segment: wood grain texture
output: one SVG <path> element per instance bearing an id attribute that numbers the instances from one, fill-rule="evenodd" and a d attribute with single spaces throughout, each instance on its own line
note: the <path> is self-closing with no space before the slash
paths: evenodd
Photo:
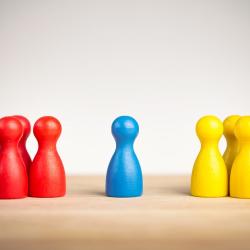
<path id="1" fill-rule="evenodd" d="M 0 249 L 26 249 L 64 249 L 100 249 L 104 250 L 109 249 L 123 250 L 132 249 L 168 249 L 172 250 L 183 249 L 250 249 L 250 200 L 228 198 L 196 198 L 189 195 L 189 177 L 183 176 L 145 176 L 144 181 L 144 196 L 139 198 L 109 198 L 104 196 L 104 177 L 94 176 L 77 176 L 68 178 L 67 183 L 68 191 L 67 196 L 63 198 L 46 199 L 30 198 L 15 200 L 0 200 Z"/>

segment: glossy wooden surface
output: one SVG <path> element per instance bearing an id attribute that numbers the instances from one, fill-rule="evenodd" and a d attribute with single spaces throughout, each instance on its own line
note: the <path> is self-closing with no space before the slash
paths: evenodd
<path id="1" fill-rule="evenodd" d="M 0 250 L 13 249 L 72 249 L 103 249 L 122 249 L 126 250 L 137 249 L 169 249 L 173 250 L 180 249 L 250 249 L 250 200 L 228 198 L 197 198 L 189 195 L 189 177 L 183 176 L 145 176 L 144 181 L 145 185 L 144 196 L 137 198 L 110 198 L 104 196 L 105 177 L 77 176 L 68 178 L 68 193 L 66 197 L 49 199 L 28 198 L 17 200 L 0 200 Z"/>

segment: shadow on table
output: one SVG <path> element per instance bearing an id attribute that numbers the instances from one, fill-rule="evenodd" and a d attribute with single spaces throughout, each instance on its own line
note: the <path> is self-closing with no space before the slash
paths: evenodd
<path id="1" fill-rule="evenodd" d="M 189 187 L 183 186 L 185 187 L 181 187 L 177 186 L 175 187 L 169 187 L 169 192 L 174 194 L 175 195 L 190 196 L 190 192 Z"/>
<path id="2" fill-rule="evenodd" d="M 83 196 L 106 196 L 104 191 L 98 190 L 81 190 L 77 189 L 79 190 L 72 190 L 68 193 L 71 195 L 76 196 L 80 196 L 78 195 Z"/>
<path id="3" fill-rule="evenodd" d="M 151 193 L 151 195 L 156 194 L 171 196 L 190 196 L 190 190 L 189 186 L 167 186 L 165 187 L 161 187 L 153 188 L 145 190 L 145 194 L 146 194 L 148 190 L 148 193 Z"/>
<path id="4" fill-rule="evenodd" d="M 162 194 L 172 196 L 190 196 L 190 192 L 189 187 L 187 187 L 183 186 L 183 187 L 176 186 L 174 187 L 166 187 L 161 189 L 157 188 L 153 193 L 156 194 L 156 195 L 161 193 Z M 72 196 L 82 196 L 95 197 L 97 196 L 102 197 L 106 197 L 106 195 L 105 191 L 97 190 L 72 190 L 68 193 Z M 153 195 L 151 191 L 152 191 L 152 189 L 150 190 L 145 190 L 144 195 L 148 195 L 152 196 Z"/>

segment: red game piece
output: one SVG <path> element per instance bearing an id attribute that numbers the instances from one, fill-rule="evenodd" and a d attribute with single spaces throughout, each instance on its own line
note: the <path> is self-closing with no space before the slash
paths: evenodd
<path id="1" fill-rule="evenodd" d="M 0 155 L 0 199 L 10 199 L 23 198 L 27 196 L 28 192 L 28 179 L 25 165 L 18 151 L 18 143 L 21 138 L 23 133 L 23 129 L 21 124 L 16 118 L 12 117 L 5 117 L 0 119 L 0 142 L 1 146 Z"/>
<path id="2" fill-rule="evenodd" d="M 29 154 L 26 148 L 26 142 L 28 137 L 30 133 L 31 128 L 30 123 L 27 118 L 24 117 L 19 115 L 16 115 L 15 118 L 19 120 L 19 121 L 22 125 L 23 129 L 23 134 L 20 141 L 19 140 L 18 148 L 19 152 L 21 155 L 26 167 L 27 172 L 29 175 L 29 170 L 32 162 Z"/>
<path id="3" fill-rule="evenodd" d="M 29 179 L 29 195 L 33 197 L 57 197 L 64 196 L 66 191 L 66 181 L 64 167 L 56 148 L 56 143 L 61 133 L 62 128 L 60 122 L 56 118 L 49 116 L 45 116 L 37 120 L 34 126 L 33 132 L 38 141 L 39 146 L 38 151 L 31 165 Z"/>

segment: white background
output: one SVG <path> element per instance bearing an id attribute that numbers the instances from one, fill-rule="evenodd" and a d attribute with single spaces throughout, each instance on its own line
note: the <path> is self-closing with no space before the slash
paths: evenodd
<path id="1" fill-rule="evenodd" d="M 250 1 L 211 0 L 135 1 L 112 1 L 98 0 L 82 1 L 68 0 L 26 1 L 0 0 L 0 106 L 1 116 L 19 114 L 27 116 L 33 124 L 38 117 L 45 115 L 53 115 L 62 122 L 63 132 L 58 143 L 58 149 L 68 174 L 104 174 L 114 150 L 114 141 L 110 132 L 111 122 L 119 115 L 131 115 L 136 118 L 140 126 L 140 133 L 136 141 L 135 148 L 144 173 L 150 174 L 169 173 L 190 173 L 199 148 L 199 142 L 195 134 L 195 123 L 200 116 L 207 114 L 214 114 L 223 119 L 230 114 L 249 114 L 250 104 Z M 28 148 L 33 158 L 37 148 L 37 142 L 32 134 L 28 142 Z M 221 148 L 223 152 L 226 143 L 222 140 Z"/>

